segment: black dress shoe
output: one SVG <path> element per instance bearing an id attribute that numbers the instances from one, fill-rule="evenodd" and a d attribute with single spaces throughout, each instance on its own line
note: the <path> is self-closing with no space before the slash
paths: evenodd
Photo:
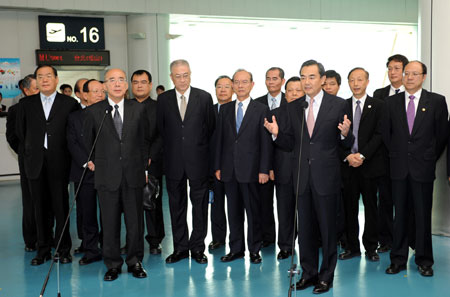
<path id="1" fill-rule="evenodd" d="M 260 264 L 262 261 L 261 257 L 259 253 L 259 252 L 255 253 L 250 253 L 250 262 L 253 264 Z"/>
<path id="2" fill-rule="evenodd" d="M 319 278 L 315 277 L 308 279 L 306 279 L 302 277 L 295 285 L 295 288 L 297 290 L 303 290 L 311 286 L 315 286 L 317 283 L 318 279 Z M 292 285 L 292 289 L 293 287 L 294 285 Z"/>
<path id="3" fill-rule="evenodd" d="M 339 254 L 339 259 L 342 260 L 352 259 L 351 258 L 362 256 L 360 252 L 353 252 L 350 250 L 345 250 L 343 253 Z"/>
<path id="4" fill-rule="evenodd" d="M 390 251 L 391 250 L 391 246 L 389 245 L 380 245 L 378 249 L 377 250 L 378 253 L 385 253 Z"/>
<path id="5" fill-rule="evenodd" d="M 43 255 L 38 255 L 34 258 L 32 259 L 31 264 L 33 266 L 37 266 L 41 265 L 47 261 L 51 259 L 51 254 L 49 253 L 42 256 Z"/>
<path id="6" fill-rule="evenodd" d="M 391 264 L 386 270 L 386 274 L 398 274 L 400 271 L 405 270 L 406 270 L 406 264 L 400 265 L 395 264 Z"/>
<path id="7" fill-rule="evenodd" d="M 133 265 L 128 267 L 128 272 L 131 272 L 133 276 L 133 277 L 138 278 L 146 278 L 147 276 L 147 274 L 144 268 L 143 267 L 141 262 L 137 262 L 137 263 Z"/>
<path id="8" fill-rule="evenodd" d="M 166 263 L 170 264 L 175 263 L 181 260 L 189 257 L 189 252 L 187 251 L 179 252 L 181 251 L 174 251 L 173 254 L 172 254 L 166 258 Z"/>
<path id="9" fill-rule="evenodd" d="M 237 259 L 244 258 L 245 255 L 244 252 L 240 252 L 236 253 L 230 253 L 224 256 L 222 256 L 220 260 L 223 262 L 229 262 L 233 261 Z"/>
<path id="10" fill-rule="evenodd" d="M 263 248 L 268 247 L 273 244 L 275 243 L 272 241 L 262 241 L 262 246 Z"/>
<path id="11" fill-rule="evenodd" d="M 162 250 L 161 245 L 159 244 L 155 245 L 150 245 L 150 249 L 149 250 L 150 254 L 157 255 L 157 254 L 161 254 Z"/>
<path id="12" fill-rule="evenodd" d="M 74 254 L 80 254 L 84 252 L 84 249 L 81 244 L 80 246 L 74 249 Z"/>
<path id="13" fill-rule="evenodd" d="M 35 246 L 34 247 L 32 246 L 28 246 L 26 245 L 24 249 L 26 252 L 33 252 L 37 250 Z"/>
<path id="14" fill-rule="evenodd" d="M 225 243 L 216 241 L 212 241 L 208 246 L 208 247 L 210 250 L 214 250 L 219 248 L 224 245 L 225 245 Z"/>
<path id="15" fill-rule="evenodd" d="M 208 260 L 208 259 L 203 252 L 199 251 L 197 252 L 191 252 L 191 258 L 193 258 L 197 263 L 202 264 L 207 264 Z"/>
<path id="16" fill-rule="evenodd" d="M 434 275 L 433 270 L 431 266 L 421 265 L 420 266 L 419 264 L 418 269 L 421 275 L 426 277 L 430 277 Z"/>
<path id="17" fill-rule="evenodd" d="M 59 259 L 60 263 L 63 264 L 67 264 L 72 263 L 72 258 L 70 254 L 65 254 L 67 255 L 62 255 Z"/>
<path id="18" fill-rule="evenodd" d="M 331 287 L 332 287 L 332 283 L 324 281 L 319 281 L 315 286 L 313 290 L 314 295 L 315 294 L 319 294 L 323 293 L 328 292 Z"/>
<path id="19" fill-rule="evenodd" d="M 285 250 L 280 250 L 280 251 L 277 256 L 277 259 L 281 260 L 284 259 L 289 258 L 287 257 L 291 256 L 291 251 Z"/>
<path id="20" fill-rule="evenodd" d="M 120 254 L 122 255 L 126 255 L 127 253 L 127 246 L 126 245 L 121 248 L 120 249 Z"/>
<path id="21" fill-rule="evenodd" d="M 376 251 L 370 251 L 372 252 L 366 251 L 365 254 L 368 260 L 374 262 L 376 262 L 380 260 L 380 258 Z"/>
<path id="22" fill-rule="evenodd" d="M 79 265 L 87 265 L 101 260 L 102 258 L 102 256 L 100 255 L 90 258 L 85 257 L 87 256 L 82 257 L 79 261 Z"/>
<path id="23" fill-rule="evenodd" d="M 113 281 L 117 279 L 119 274 L 121 273 L 121 269 L 119 268 L 111 268 L 105 273 L 104 277 L 104 281 Z"/>

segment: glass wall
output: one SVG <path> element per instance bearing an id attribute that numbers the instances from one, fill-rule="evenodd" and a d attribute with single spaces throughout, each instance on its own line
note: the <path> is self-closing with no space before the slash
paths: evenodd
<path id="1" fill-rule="evenodd" d="M 367 91 L 371 96 L 374 90 L 388 84 L 385 64 L 388 57 L 393 54 L 400 53 L 412 60 L 418 57 L 417 32 L 417 24 L 394 24 L 339 22 L 246 19 L 232 18 L 219 18 L 183 15 L 170 15 L 170 34 L 166 37 L 170 38 L 170 60 L 181 58 L 187 59 L 190 63 L 192 72 L 192 85 L 207 90 L 214 96 L 214 81 L 220 75 L 225 74 L 231 76 L 237 68 L 244 68 L 253 73 L 255 84 L 252 94 L 253 99 L 267 93 L 264 82 L 266 70 L 274 65 L 284 69 L 287 78 L 298 74 L 302 62 L 309 59 L 314 59 L 322 63 L 326 69 L 333 69 L 342 75 L 343 81 L 339 95 L 345 99 L 351 96 L 346 77 L 353 67 L 364 67 L 370 74 L 370 83 Z"/>

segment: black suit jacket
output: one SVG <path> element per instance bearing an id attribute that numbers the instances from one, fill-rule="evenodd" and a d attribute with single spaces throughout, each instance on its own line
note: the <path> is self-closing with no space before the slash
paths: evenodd
<path id="1" fill-rule="evenodd" d="M 391 178 L 395 180 L 405 179 L 409 173 L 413 180 L 420 182 L 432 182 L 435 178 L 435 170 L 436 162 L 442 153 L 447 142 L 448 132 L 448 114 L 446 101 L 444 96 L 423 89 L 417 108 L 415 119 L 411 135 L 410 136 L 406 114 L 405 91 L 392 96 L 385 102 L 385 110 L 382 121 L 383 125 L 383 138 L 388 150 L 390 162 L 390 168 Z"/>
<path id="2" fill-rule="evenodd" d="M 349 115 L 348 104 L 343 100 L 337 97 L 324 92 L 322 102 L 315 123 L 312 137 L 309 136 L 306 123 L 306 114 L 303 135 L 303 141 L 302 154 L 300 162 L 300 183 L 299 194 L 303 194 L 306 188 L 311 175 L 311 181 L 319 195 L 331 195 L 336 194 L 340 191 L 341 185 L 341 162 L 339 154 L 339 146 L 342 145 L 346 148 L 350 148 L 353 144 L 354 138 L 350 130 L 348 136 L 342 139 L 338 126 L 343 120 L 345 114 Z M 288 150 L 293 150 L 293 178 L 294 186 L 297 182 L 298 170 L 302 121 L 302 116 L 305 112 L 301 106 L 307 97 L 304 96 L 299 99 L 285 105 L 278 123 L 280 127 L 279 134 L 274 143 L 282 148 Z"/>
<path id="3" fill-rule="evenodd" d="M 281 184 L 285 184 L 292 183 L 292 172 L 293 164 L 294 160 L 292 151 L 288 152 L 284 150 L 277 146 L 272 142 L 274 147 L 273 160 L 273 167 L 275 178 L 275 182 Z M 287 115 L 282 113 L 284 107 L 280 105 L 280 108 L 275 109 L 271 111 L 271 115 L 275 115 L 276 119 L 278 119 L 283 116 Z"/>
<path id="4" fill-rule="evenodd" d="M 383 157 L 383 146 L 381 130 L 381 120 L 383 108 L 383 101 L 367 96 L 362 111 L 358 134 L 358 150 L 365 158 L 362 165 L 360 166 L 362 175 L 367 178 L 372 178 L 384 175 L 385 171 L 385 163 Z M 351 130 L 353 130 L 353 116 L 352 97 L 346 100 L 351 113 L 348 116 L 352 123 Z M 351 148 L 341 149 L 341 160 L 344 160 L 351 152 Z M 354 167 L 349 167 L 348 162 L 343 162 L 343 174 L 348 174 L 348 171 Z"/>
<path id="5" fill-rule="evenodd" d="M 374 91 L 373 95 L 373 99 L 374 98 L 378 99 L 383 100 L 389 96 L 391 85 L 389 85 L 383 88 L 380 88 Z"/>
<path id="6" fill-rule="evenodd" d="M 16 134 L 16 119 L 18 107 L 17 103 L 9 108 L 9 111 L 7 116 L 6 129 L 6 137 L 7 141 L 10 146 L 15 152 L 17 154 L 19 154 L 19 146 L 20 142 L 19 139 Z"/>
<path id="7" fill-rule="evenodd" d="M 209 149 L 210 139 L 215 128 L 215 119 L 212 98 L 210 94 L 200 89 L 191 87 L 190 95 L 187 106 L 184 120 L 182 122 L 178 106 L 175 89 L 169 90 L 159 95 L 157 102 L 157 124 L 159 132 L 163 139 L 164 163 L 164 168 L 166 176 L 171 179 L 181 180 L 185 174 L 188 178 L 193 180 L 205 178 L 209 175 Z"/>
<path id="8" fill-rule="evenodd" d="M 87 161 L 90 152 L 86 149 L 85 142 L 83 136 L 83 129 L 86 110 L 82 109 L 73 112 L 69 115 L 67 127 L 67 140 L 68 148 L 72 158 L 70 173 L 70 181 L 76 182 L 80 182 L 82 174 L 84 169 L 83 166 Z M 94 184 L 94 174 L 91 170 L 86 170 L 85 178 L 84 179 L 84 183 Z"/>
<path id="9" fill-rule="evenodd" d="M 210 175 L 214 177 L 215 171 L 215 158 L 217 147 L 217 135 L 218 125 L 219 111 L 218 109 L 219 103 L 215 103 L 217 104 L 214 104 L 215 124 L 215 129 L 212 135 L 210 142 L 210 165 L 209 163 L 210 169 Z M 223 107 L 223 105 L 220 106 Z"/>
<path id="10" fill-rule="evenodd" d="M 145 169 L 148 163 L 148 154 L 149 143 L 148 124 L 144 106 L 132 100 L 124 99 L 124 109 L 122 138 L 120 139 L 115 128 L 111 113 L 107 114 L 95 148 L 95 154 L 92 160 L 95 165 L 95 188 L 100 191 L 116 191 L 122 183 L 122 178 L 125 178 L 127 185 L 132 188 L 136 188 L 143 187 L 145 183 Z M 95 136 L 99 131 L 99 127 L 107 109 L 111 107 L 107 99 L 86 108 L 86 116 L 84 129 L 84 135 L 86 143 L 86 148 L 90 150 L 93 144 Z"/>
<path id="11" fill-rule="evenodd" d="M 215 170 L 221 170 L 221 180 L 225 182 L 231 181 L 234 175 L 237 181 L 241 183 L 250 183 L 259 181 L 259 173 L 263 173 L 268 174 L 271 166 L 272 150 L 271 136 L 264 127 L 264 118 L 268 117 L 269 108 L 250 99 L 250 102 L 245 113 L 239 132 L 236 132 L 236 117 L 235 112 L 236 100 L 221 106 L 218 123 L 217 132 L 217 145 L 215 163 Z"/>
<path id="12" fill-rule="evenodd" d="M 163 169 L 162 160 L 162 144 L 163 146 L 162 139 L 157 128 L 157 102 L 150 97 L 145 100 L 141 103 L 145 106 L 147 116 L 148 124 L 148 129 L 150 145 L 149 150 L 149 158 L 151 159 L 151 163 L 148 169 L 148 173 L 156 177 L 161 177 Z M 137 103 L 137 99 L 132 99 L 135 100 Z"/>
<path id="13" fill-rule="evenodd" d="M 46 121 L 43 107 L 41 102 L 40 93 L 35 95 L 23 98 L 18 105 L 18 110 L 16 122 L 16 133 L 24 147 L 24 163 L 26 175 L 30 179 L 35 179 L 39 176 L 44 160 L 44 141 L 45 133 L 47 133 L 48 149 L 48 153 L 49 159 L 47 164 L 50 174 L 56 176 L 68 176 L 70 168 L 70 155 L 67 147 L 66 130 L 67 122 L 69 114 L 80 108 L 78 103 L 74 98 L 57 93 L 52 106 L 48 119 Z"/>

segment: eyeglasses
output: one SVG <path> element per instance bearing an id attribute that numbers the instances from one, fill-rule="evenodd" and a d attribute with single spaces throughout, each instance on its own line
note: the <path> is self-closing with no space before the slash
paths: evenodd
<path id="1" fill-rule="evenodd" d="M 176 80 L 180 80 L 181 78 L 185 79 L 189 78 L 190 74 L 189 73 L 186 73 L 182 74 L 178 74 L 174 76 Z"/>
<path id="2" fill-rule="evenodd" d="M 232 82 L 236 85 L 246 85 L 250 83 L 250 81 L 248 80 L 238 81 L 240 80 L 235 80 Z"/>
<path id="3" fill-rule="evenodd" d="M 424 73 L 414 72 L 404 72 L 404 76 L 407 77 L 411 76 L 416 77 L 423 74 Z"/>
<path id="4" fill-rule="evenodd" d="M 137 85 L 141 84 L 144 85 L 149 84 L 149 81 L 145 80 L 137 81 L 138 80 L 133 80 L 132 83 L 133 85 Z"/>
<path id="5" fill-rule="evenodd" d="M 42 75 L 37 75 L 37 79 L 39 80 L 43 80 L 45 78 L 50 79 L 54 77 L 54 75 L 49 73 L 50 74 Z"/>
<path id="6" fill-rule="evenodd" d="M 118 78 L 111 78 L 107 80 L 105 80 L 109 83 L 113 84 L 117 82 L 121 84 L 126 82 L 126 79 L 122 77 Z"/>

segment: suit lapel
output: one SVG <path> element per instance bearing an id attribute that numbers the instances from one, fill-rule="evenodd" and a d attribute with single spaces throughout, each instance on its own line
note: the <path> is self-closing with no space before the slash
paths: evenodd
<path id="1" fill-rule="evenodd" d="M 40 97 L 40 93 L 38 93 L 32 101 L 32 103 L 35 107 L 32 109 L 36 111 L 34 114 L 36 115 L 38 119 L 45 122 L 46 121 L 45 116 L 44 110 L 42 104 L 41 98 Z"/>
<path id="2" fill-rule="evenodd" d="M 197 98 L 197 93 L 194 88 L 191 87 L 191 89 L 187 105 L 185 114 L 184 121 L 188 120 L 191 115 L 192 114 L 194 109 L 197 104 L 198 96 Z M 181 115 L 180 118 L 181 120 Z"/>
<path id="3" fill-rule="evenodd" d="M 244 115 L 243 120 L 240 127 L 238 134 L 238 136 L 242 134 L 242 132 L 246 127 L 251 119 L 252 115 L 254 114 L 253 112 L 253 108 L 255 108 L 257 103 L 254 102 L 250 97 L 250 101 L 247 107 L 247 109 Z"/>
<path id="4" fill-rule="evenodd" d="M 130 122 L 130 119 L 133 119 L 134 109 L 131 103 L 133 103 L 131 101 L 124 99 L 124 109 L 123 122 L 122 135 L 122 139 L 124 139 L 128 131 Z"/>
<path id="5" fill-rule="evenodd" d="M 313 137 L 316 132 L 318 128 L 324 120 L 332 107 L 332 103 L 331 105 L 329 101 L 332 98 L 329 98 L 327 94 L 324 91 L 324 93 L 317 117 L 317 118 L 315 121 L 314 127 L 312 135 Z"/>
<path id="6" fill-rule="evenodd" d="M 372 107 L 373 101 L 372 97 L 367 96 L 363 107 L 362 114 L 361 118 L 360 123 L 363 122 L 364 118 L 372 111 Z"/>
<path id="7" fill-rule="evenodd" d="M 301 133 L 302 121 L 303 115 L 304 117 L 304 135 L 307 135 L 308 138 L 310 138 L 308 131 L 308 128 L 306 122 L 307 118 L 306 120 L 307 115 L 305 112 L 305 110 L 301 107 L 302 105 L 300 104 L 301 102 L 306 100 L 306 97 L 304 96 L 299 99 L 298 99 L 291 103 L 296 105 L 292 105 L 295 109 L 295 111 L 298 116 L 299 117 L 292 117 L 297 119 L 297 121 L 296 125 Z M 288 106 L 288 110 L 289 108 L 291 106 Z"/>
<path id="8" fill-rule="evenodd" d="M 112 107 L 112 110 L 110 114 L 106 116 L 105 123 L 105 124 L 111 132 L 112 136 L 113 134 L 115 138 L 119 140 L 119 137 L 113 121 L 114 109 L 114 107 Z M 104 110 L 108 107 L 109 103 L 108 99 L 106 97 L 106 99 L 102 101 L 104 106 L 105 107 L 100 110 Z M 125 110 L 125 107 L 124 108 Z M 125 116 L 124 117 L 125 119 Z"/>
<path id="9" fill-rule="evenodd" d="M 397 95 L 393 95 L 396 96 L 397 101 L 396 103 L 398 112 L 399 120 L 403 126 L 403 128 L 406 134 L 409 135 L 409 130 L 406 113 L 405 102 L 405 94 L 406 93 L 402 92 Z M 391 99 L 389 100 L 392 100 L 392 96 Z"/>
<path id="10" fill-rule="evenodd" d="M 236 111 L 235 113 L 236 107 L 236 103 L 237 99 L 228 104 L 232 105 L 232 108 L 230 108 L 231 116 L 228 116 L 228 119 L 232 122 L 229 124 L 231 124 L 233 132 L 233 134 L 236 138 L 237 134 L 236 127 Z M 242 128 L 242 123 L 241 126 Z"/>
<path id="11" fill-rule="evenodd" d="M 288 103 L 287 102 L 287 101 L 285 97 L 285 93 L 282 92 L 281 94 L 282 94 L 280 105 L 280 106 Z"/>
<path id="12" fill-rule="evenodd" d="M 178 105 L 176 93 L 175 89 L 170 90 L 171 93 L 172 91 L 172 96 L 166 99 L 169 99 L 169 108 L 171 108 L 177 115 L 177 117 L 181 123 L 182 121 L 179 108 Z M 185 113 L 185 117 L 186 119 L 186 115 Z"/>
<path id="13" fill-rule="evenodd" d="M 429 105 L 430 97 L 429 99 L 428 93 L 424 90 L 422 90 L 422 92 L 416 112 L 413 128 L 411 135 L 415 134 L 419 128 L 423 121 L 426 115 Z"/>

